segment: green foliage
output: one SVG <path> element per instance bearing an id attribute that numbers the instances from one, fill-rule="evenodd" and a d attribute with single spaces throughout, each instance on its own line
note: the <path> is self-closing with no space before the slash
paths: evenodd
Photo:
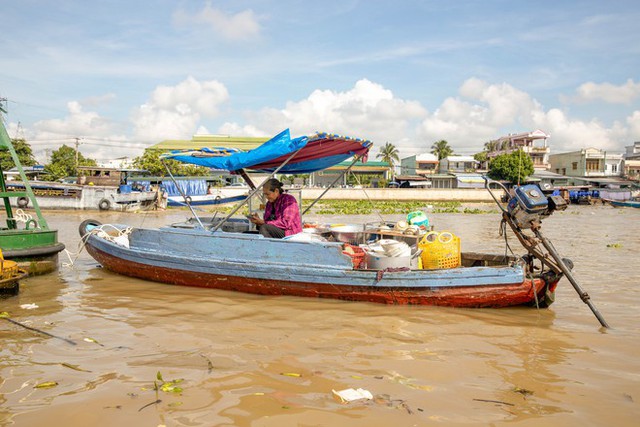
<path id="1" fill-rule="evenodd" d="M 499 180 L 506 180 L 514 184 L 517 184 L 522 182 L 534 172 L 533 162 L 529 155 L 520 150 L 507 154 L 499 155 L 492 160 L 489 165 L 489 175 L 492 179 Z"/>
<path id="2" fill-rule="evenodd" d="M 165 381 L 162 376 L 162 374 L 158 370 L 156 377 L 158 381 L 154 381 L 154 388 L 156 392 L 159 390 L 168 393 L 180 393 L 184 390 L 176 385 L 180 383 L 184 380 L 180 379 L 169 381 Z"/>
<path id="3" fill-rule="evenodd" d="M 453 149 L 451 148 L 446 140 L 439 140 L 441 141 L 434 142 L 431 148 L 431 153 L 437 156 L 439 161 L 453 154 Z"/>
<path id="4" fill-rule="evenodd" d="M 78 176 L 77 166 L 96 166 L 96 161 L 93 159 L 84 157 L 84 156 L 73 148 L 63 144 L 59 149 L 52 152 L 50 163 L 44 167 L 45 179 L 53 181 L 70 176 Z M 77 165 L 76 162 L 76 155 L 77 157 Z"/>
<path id="5" fill-rule="evenodd" d="M 11 142 L 22 166 L 33 166 L 37 164 L 32 152 L 30 145 L 23 139 L 12 139 Z M 8 149 L 2 149 L 0 152 L 0 169 L 7 171 L 16 166 Z"/>
<path id="6" fill-rule="evenodd" d="M 486 151 L 482 151 L 482 152 L 474 154 L 474 159 L 479 162 L 485 162 L 487 159 L 487 153 Z"/>
<path id="7" fill-rule="evenodd" d="M 391 143 L 387 142 L 383 147 L 380 147 L 379 152 L 375 158 L 379 158 L 383 161 L 388 163 L 392 169 L 399 160 L 399 156 L 397 148 Z"/>
<path id="8" fill-rule="evenodd" d="M 155 150 L 145 150 L 142 156 L 136 157 L 133 161 L 134 167 L 148 171 L 152 176 L 165 176 L 167 173 L 165 166 L 160 158 L 161 153 Z M 175 160 L 165 159 L 164 162 L 174 176 L 205 176 L 209 175 L 209 169 L 204 167 L 193 165 L 186 165 Z"/>

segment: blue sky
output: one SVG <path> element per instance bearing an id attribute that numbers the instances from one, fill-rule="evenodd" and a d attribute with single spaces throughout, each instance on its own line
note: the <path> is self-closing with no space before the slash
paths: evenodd
<path id="1" fill-rule="evenodd" d="M 0 97 L 8 98 L 5 122 L 11 137 L 25 136 L 40 159 L 63 143 L 71 145 L 80 137 L 80 152 L 99 161 L 141 155 L 143 148 L 165 139 L 189 139 L 195 134 L 219 134 L 271 136 L 288 127 L 294 137 L 322 130 L 374 140 L 373 158 L 386 141 L 395 144 L 402 157 L 427 152 L 435 141 L 446 139 L 458 155 L 480 152 L 484 143 L 503 135 L 540 129 L 548 133 L 552 154 L 594 146 L 616 153 L 640 139 L 640 6 L 637 1 L 405 1 L 294 1 L 290 0 L 228 1 L 11 1 L 0 2 L 2 60 L 0 70 Z"/>

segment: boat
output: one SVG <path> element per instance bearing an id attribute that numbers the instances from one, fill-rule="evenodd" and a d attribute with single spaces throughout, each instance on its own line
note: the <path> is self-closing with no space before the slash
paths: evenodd
<path id="1" fill-rule="evenodd" d="M 602 201 L 609 204 L 614 207 L 618 208 L 621 207 L 625 207 L 640 208 L 640 199 L 636 198 L 628 200 L 620 200 L 602 199 Z"/>
<path id="2" fill-rule="evenodd" d="M 0 167 L 0 197 L 3 202 L 6 216 L 4 225 L 0 226 L 0 248 L 3 253 L 3 259 L 17 263 L 18 267 L 25 270 L 30 275 L 44 274 L 57 270 L 58 266 L 58 254 L 65 249 L 64 243 L 58 242 L 57 230 L 50 228 L 42 213 L 14 148 L 3 124 L 0 128 L 0 149 L 8 150 L 18 171 L 23 187 L 21 191 L 8 191 L 4 176 Z M 10 200 L 17 197 L 27 199 L 33 208 L 35 216 L 20 209 L 14 211 Z M 14 279 L 9 277 L 7 283 L 11 284 Z"/>
<path id="3" fill-rule="evenodd" d="M 208 194 L 189 194 L 185 193 L 185 195 L 169 195 L 167 199 L 167 205 L 170 207 L 181 207 L 189 205 L 195 206 L 218 205 L 233 203 L 236 203 L 246 199 L 246 192 L 240 191 L 236 189 L 229 190 L 221 189 L 217 189 Z"/>
<path id="4" fill-rule="evenodd" d="M 41 181 L 29 181 L 29 185 L 39 202 L 40 207 L 50 209 L 111 210 L 130 212 L 142 210 L 162 209 L 166 207 L 166 200 L 160 186 L 130 184 L 129 179 L 132 175 L 145 173 L 144 170 L 124 168 L 89 166 L 78 166 L 79 175 L 73 183 L 68 183 Z M 24 192 L 25 188 L 25 181 L 7 181 L 7 191 Z M 30 202 L 27 197 L 16 195 L 12 200 L 12 205 L 23 209 L 29 207 Z"/>
<path id="5" fill-rule="evenodd" d="M 305 232 L 283 239 L 273 239 L 245 232 L 251 224 L 234 216 L 245 200 L 225 217 L 204 219 L 195 216 L 189 224 L 169 225 L 157 228 L 138 228 L 120 224 L 105 224 L 89 219 L 80 224 L 79 230 L 88 253 L 106 269 L 119 274 L 168 284 L 219 289 L 265 295 L 284 295 L 382 303 L 469 307 L 502 307 L 522 305 L 545 307 L 552 303 L 558 280 L 570 274 L 570 261 L 561 259 L 539 232 L 540 219 L 566 207 L 562 198 L 547 199 L 536 185 L 520 186 L 501 219 L 509 224 L 527 250 L 525 257 L 461 252 L 453 265 L 419 268 L 412 263 L 405 266 L 377 265 L 355 261 L 363 254 L 352 250 L 360 248 L 342 239 L 331 241 L 302 238 Z M 323 133 L 291 139 L 288 129 L 252 151 L 225 156 L 172 152 L 165 156 L 179 161 L 227 170 L 240 174 L 247 180 L 246 170 L 274 175 L 278 173 L 307 173 L 323 169 L 350 158 L 355 162 L 366 158 L 372 141 Z M 383 227 L 364 228 L 355 235 L 364 239 L 385 237 Z M 249 181 L 250 198 L 262 188 Z M 417 235 L 416 239 L 422 244 L 425 236 Z M 536 235 L 524 234 L 529 227 Z"/>

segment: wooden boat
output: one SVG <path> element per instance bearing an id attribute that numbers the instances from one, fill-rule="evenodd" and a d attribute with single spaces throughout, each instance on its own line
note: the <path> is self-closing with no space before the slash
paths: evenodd
<path id="1" fill-rule="evenodd" d="M 236 203 L 245 199 L 247 195 L 231 195 L 227 196 L 221 191 L 214 194 L 198 195 L 174 196 L 169 196 L 167 200 L 167 205 L 171 207 L 181 207 L 189 205 L 196 206 L 219 205 L 231 203 Z"/>
<path id="2" fill-rule="evenodd" d="M 614 207 L 625 207 L 640 208 L 640 200 L 632 199 L 634 200 L 618 200 L 602 199 L 603 201 L 609 204 Z"/>
<path id="3" fill-rule="evenodd" d="M 132 212 L 143 210 L 165 209 L 166 201 L 160 189 L 129 184 L 129 177 L 133 174 L 140 174 L 146 171 L 135 169 L 86 166 L 78 166 L 79 175 L 74 183 L 65 183 L 41 181 L 29 181 L 29 185 L 34 194 L 38 199 L 39 206 L 46 209 L 109 210 Z M 7 181 L 7 191 L 13 191 L 17 194 L 25 191 L 25 183 L 21 181 Z M 31 206 L 28 197 L 21 196 L 15 198 L 14 206 L 24 209 Z"/>
<path id="4" fill-rule="evenodd" d="M 228 217 L 209 223 L 196 217 L 191 226 L 168 226 L 155 229 L 131 228 L 122 224 L 102 224 L 94 220 L 86 220 L 80 226 L 80 233 L 91 256 L 107 269 L 123 275 L 170 284 L 220 289 L 267 295 L 286 295 L 398 304 L 436 305 L 462 307 L 502 307 L 520 305 L 548 306 L 553 300 L 553 293 L 564 271 L 554 264 L 524 237 L 520 240 L 534 256 L 524 257 L 469 253 L 463 253 L 453 268 L 422 269 L 409 266 L 389 268 L 362 268 L 362 263 L 355 263 L 355 254 L 345 254 L 345 243 L 296 238 L 272 239 L 235 230 L 224 231 L 224 224 L 235 220 L 233 210 Z M 314 170 L 320 170 L 351 157 L 356 161 L 366 156 L 372 142 L 326 134 L 290 139 L 287 130 L 254 150 L 225 157 L 205 157 L 173 152 L 169 157 L 178 160 L 237 172 L 245 176 L 244 168 L 264 172 L 307 173 Z M 518 229 L 550 213 L 545 199 L 534 199 L 532 189 L 529 196 L 522 190 L 523 207 L 512 203 L 505 217 Z M 249 182 L 253 196 L 261 187 Z M 543 260 L 540 267 L 532 265 L 539 256 Z"/>

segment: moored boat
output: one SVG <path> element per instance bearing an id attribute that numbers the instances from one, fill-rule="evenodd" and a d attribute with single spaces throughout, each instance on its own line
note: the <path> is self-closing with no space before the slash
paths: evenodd
<path id="1" fill-rule="evenodd" d="M 328 298 L 394 304 L 436 305 L 462 307 L 502 307 L 520 305 L 549 306 L 558 281 L 569 272 L 570 262 L 545 254 L 541 237 L 525 235 L 524 228 L 538 229 L 541 218 L 567 206 L 562 199 L 547 199 L 536 186 L 522 186 L 501 218 L 510 225 L 530 255 L 524 257 L 469 253 L 456 253 L 458 261 L 452 264 L 429 266 L 379 264 L 355 262 L 357 255 L 346 250 L 354 246 L 343 242 L 301 237 L 304 233 L 281 239 L 265 238 L 258 234 L 245 233 L 250 225 L 233 216 L 241 204 L 225 217 L 209 222 L 196 217 L 193 221 L 155 229 L 135 228 L 120 224 L 102 224 L 93 220 L 83 221 L 79 231 L 91 256 L 107 269 L 120 274 L 170 284 L 221 289 L 267 295 L 285 295 Z M 247 179 L 245 169 L 265 173 L 305 173 L 326 168 L 352 157 L 353 163 L 367 156 L 372 142 L 324 133 L 291 139 L 287 130 L 250 152 L 221 156 L 190 155 L 178 152 L 166 156 L 177 160 L 238 173 Z M 367 238 L 379 239 L 384 233 L 381 229 L 363 230 Z M 249 182 L 251 198 L 262 187 Z"/>
<path id="2" fill-rule="evenodd" d="M 39 206 L 46 209 L 111 210 L 130 212 L 142 210 L 162 209 L 166 207 L 166 200 L 161 189 L 157 185 L 154 189 L 150 186 L 145 187 L 130 184 L 128 180 L 131 175 L 146 172 L 141 170 L 124 168 L 81 166 L 77 168 L 80 174 L 75 183 L 67 183 L 40 181 L 28 181 L 31 190 L 38 200 Z M 12 205 L 23 209 L 33 205 L 27 197 L 19 195 L 25 191 L 25 181 L 7 181 L 6 186 L 8 192 L 16 192 L 12 199 Z"/>
<path id="3" fill-rule="evenodd" d="M 625 207 L 640 208 L 640 199 L 624 200 L 618 200 L 602 199 L 603 201 L 609 204 L 614 207 Z"/>

